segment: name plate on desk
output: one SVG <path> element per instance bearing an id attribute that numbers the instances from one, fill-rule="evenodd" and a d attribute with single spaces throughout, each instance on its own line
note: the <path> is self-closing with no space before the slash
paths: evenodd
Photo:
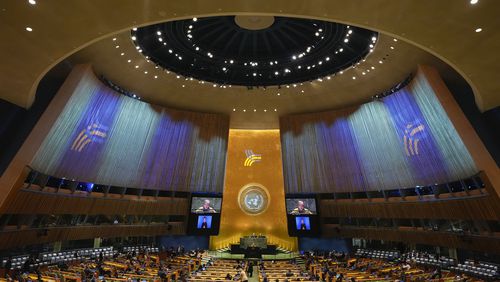
<path id="1" fill-rule="evenodd" d="M 267 238 L 264 236 L 246 236 L 241 238 L 240 239 L 240 248 L 244 249 L 253 248 L 266 249 L 267 247 Z"/>

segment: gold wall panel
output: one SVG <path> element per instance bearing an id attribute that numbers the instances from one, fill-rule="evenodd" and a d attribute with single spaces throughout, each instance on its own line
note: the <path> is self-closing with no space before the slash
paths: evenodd
<path id="1" fill-rule="evenodd" d="M 284 181 L 283 177 L 281 147 L 279 130 L 240 130 L 232 129 L 229 133 L 228 149 L 221 218 L 220 230 L 219 235 L 210 237 L 210 249 L 217 249 L 223 248 L 239 242 L 240 237 L 254 233 L 267 235 L 269 244 L 274 244 L 289 250 L 297 250 L 297 239 L 288 236 L 285 203 Z M 240 208 L 241 203 L 238 197 L 243 188 L 251 186 L 263 187 L 268 194 L 269 203 L 263 212 L 253 214 Z M 247 158 L 246 150 L 250 150 L 255 154 L 261 155 L 261 159 L 250 166 L 244 165 Z"/>

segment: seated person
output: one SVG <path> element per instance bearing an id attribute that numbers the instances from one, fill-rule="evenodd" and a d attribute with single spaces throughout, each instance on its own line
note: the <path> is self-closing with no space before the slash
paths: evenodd
<path id="1" fill-rule="evenodd" d="M 308 214 L 312 214 L 312 213 L 309 209 L 305 207 L 305 205 L 303 201 L 299 200 L 297 203 L 297 207 L 293 209 L 290 213 L 292 215 Z"/>
<path id="2" fill-rule="evenodd" d="M 202 206 L 195 210 L 195 213 L 216 213 L 216 210 L 212 207 L 210 205 L 210 201 L 209 199 L 205 199 Z"/>

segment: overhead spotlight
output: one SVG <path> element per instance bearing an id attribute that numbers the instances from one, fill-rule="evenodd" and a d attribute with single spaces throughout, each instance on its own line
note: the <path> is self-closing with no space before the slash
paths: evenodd
<path id="1" fill-rule="evenodd" d="M 29 4 L 34 5 L 36 5 L 36 1 L 34 0 L 29 0 L 29 2 L 28 0 Z"/>
<path id="2" fill-rule="evenodd" d="M 251 74 L 255 77 L 257 74 L 255 73 Z"/>
<path id="3" fill-rule="evenodd" d="M 131 38 L 134 42 L 136 40 L 136 36 L 132 36 Z"/>
<path id="4" fill-rule="evenodd" d="M 276 70 L 274 74 L 276 75 L 279 75 L 279 72 L 277 71 Z"/>
<path id="5" fill-rule="evenodd" d="M 277 112 L 277 109 L 274 109 L 275 112 Z"/>
<path id="6" fill-rule="evenodd" d="M 124 54 L 123 52 L 119 55 L 124 56 L 125 52 Z"/>
<path id="7" fill-rule="evenodd" d="M 478 33 L 482 31 L 482 28 L 479 28 L 475 29 L 475 32 Z"/>
<path id="8" fill-rule="evenodd" d="M 376 41 L 377 39 L 374 35 L 371 39 L 372 41 Z"/>
<path id="9" fill-rule="evenodd" d="M 350 30 L 349 29 L 348 34 L 352 34 L 352 32 L 354 31 Z"/>
<path id="10" fill-rule="evenodd" d="M 229 61 L 231 65 L 232 64 L 235 62 L 232 60 Z"/>
<path id="11" fill-rule="evenodd" d="M 470 4 L 474 5 L 478 3 L 478 0 L 470 0 Z M 30 2 L 31 4 L 31 1 Z"/>
<path id="12" fill-rule="evenodd" d="M 296 60 L 297 58 L 294 54 L 292 57 L 293 60 Z"/>
<path id="13" fill-rule="evenodd" d="M 132 61 L 130 59 L 126 62 L 130 63 Z"/>
<path id="14" fill-rule="evenodd" d="M 254 109 L 253 111 L 256 112 L 258 110 Z"/>
<path id="15" fill-rule="evenodd" d="M 381 60 L 379 60 L 379 64 L 383 64 L 383 61 Z"/>
<path id="16" fill-rule="evenodd" d="M 399 41 L 395 38 L 392 40 L 395 42 Z"/>
<path id="17" fill-rule="evenodd" d="M 237 111 L 235 110 L 237 109 L 233 108 L 233 112 Z"/>
<path id="18" fill-rule="evenodd" d="M 330 60 L 330 57 L 326 57 L 325 60 L 328 61 Z"/>
<path id="19" fill-rule="evenodd" d="M 223 67 L 222 70 L 225 71 L 228 69 L 225 67 Z"/>
<path id="20" fill-rule="evenodd" d="M 348 43 L 349 41 L 349 39 L 347 38 L 343 40 L 345 41 L 343 42 Z"/>
<path id="21" fill-rule="evenodd" d="M 136 69 L 140 67 L 138 66 L 137 64 L 135 67 Z"/>
<path id="22" fill-rule="evenodd" d="M 373 65 L 371 68 L 372 70 L 376 68 L 374 67 Z"/>
<path id="23" fill-rule="evenodd" d="M 357 78 L 354 76 L 351 78 L 354 80 Z"/>
<path id="24" fill-rule="evenodd" d="M 156 75 L 153 77 L 156 79 L 159 77 Z"/>
<path id="25" fill-rule="evenodd" d="M 161 31 L 157 31 L 157 35 L 161 35 L 162 34 Z"/>
<path id="26" fill-rule="evenodd" d="M 116 37 L 111 40 L 116 41 Z"/>
<path id="27" fill-rule="evenodd" d="M 395 48 L 393 46 L 389 46 L 391 47 L 389 48 L 393 50 Z"/>
<path id="28" fill-rule="evenodd" d="M 26 31 L 31 32 L 34 30 L 30 27 L 26 27 Z"/>
<path id="29" fill-rule="evenodd" d="M 134 31 L 137 31 L 137 28 L 135 27 L 131 29 Z"/>

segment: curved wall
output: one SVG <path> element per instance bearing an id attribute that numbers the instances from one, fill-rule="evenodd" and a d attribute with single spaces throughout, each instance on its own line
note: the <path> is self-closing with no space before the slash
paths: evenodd
<path id="1" fill-rule="evenodd" d="M 478 171 L 472 158 L 436 96 L 435 92 L 424 74 L 419 71 L 409 85 L 395 93 L 379 100 L 344 110 L 289 116 L 280 118 L 280 126 L 286 191 L 290 193 L 365 191 L 366 190 L 379 190 L 428 185 L 447 182 L 471 176 Z"/>
<path id="2" fill-rule="evenodd" d="M 228 117 L 222 115 L 173 110 L 155 106 L 120 94 L 101 83 L 89 69 L 82 76 L 71 97 L 35 156 L 31 164 L 33 168 L 47 174 L 71 179 L 118 186 L 187 191 L 222 192 L 229 125 Z"/>

